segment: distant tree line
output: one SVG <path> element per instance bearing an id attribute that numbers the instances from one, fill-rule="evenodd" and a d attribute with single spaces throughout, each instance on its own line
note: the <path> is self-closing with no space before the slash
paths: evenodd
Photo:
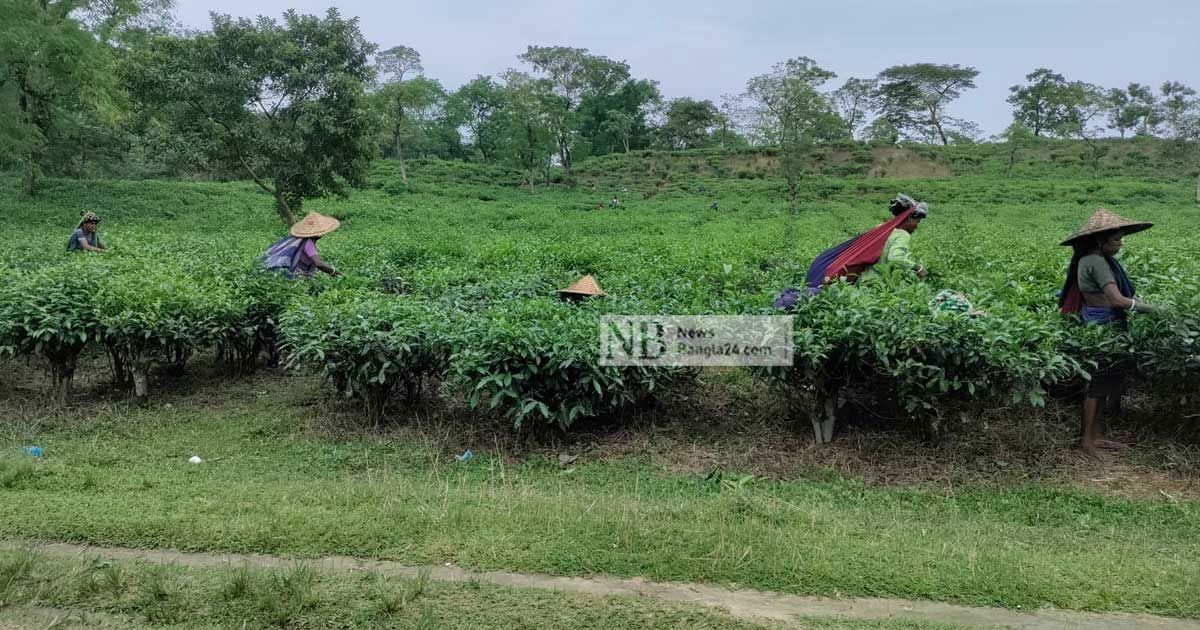
<path id="1" fill-rule="evenodd" d="M 743 91 L 713 101 L 688 98 L 664 99 L 655 80 L 636 77 L 628 64 L 580 48 L 530 45 L 510 69 L 496 76 L 480 76 L 452 91 L 424 73 L 420 52 L 404 45 L 379 48 L 364 39 L 356 22 L 331 9 L 323 17 L 287 12 L 281 18 L 236 19 L 214 14 L 209 31 L 184 32 L 171 23 L 170 0 L 0 0 L 0 167 L 20 169 L 23 191 L 35 195 L 45 174 L 76 176 L 175 176 L 192 174 L 250 179 L 272 195 L 282 220 L 292 222 L 306 198 L 339 193 L 364 181 L 370 161 L 379 156 L 399 159 L 402 179 L 408 180 L 407 159 L 433 157 L 503 165 L 523 170 L 531 181 L 549 179 L 552 166 L 570 183 L 574 164 L 582 157 L 652 148 L 671 150 L 777 146 L 794 207 L 801 156 L 815 144 L 849 140 L 949 144 L 985 141 L 976 123 L 953 116 L 954 101 L 977 85 L 978 69 L 956 64 L 920 63 L 887 67 L 873 77 L 850 77 L 834 87 L 837 76 L 806 56 L 787 60 L 747 80 Z M 1022 143 L 1041 138 L 1074 138 L 1089 143 L 1102 136 L 1157 136 L 1186 142 L 1200 137 L 1200 101 L 1193 89 L 1178 82 L 1106 88 L 1071 79 L 1041 67 L 1009 90 L 1014 122 L 997 140 Z"/>

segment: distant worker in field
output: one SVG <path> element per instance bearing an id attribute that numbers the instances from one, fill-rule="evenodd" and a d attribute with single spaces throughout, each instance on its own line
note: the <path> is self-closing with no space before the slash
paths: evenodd
<path id="1" fill-rule="evenodd" d="M 105 251 L 106 247 L 99 237 L 97 230 L 100 219 L 98 215 L 93 212 L 82 212 L 80 222 L 70 238 L 67 247 L 68 251 L 79 251 L 98 252 Z"/>
<path id="2" fill-rule="evenodd" d="M 339 228 L 340 222 L 335 218 L 311 212 L 290 228 L 290 235 L 275 242 L 261 259 L 265 267 L 284 273 L 290 278 L 311 277 L 318 269 L 332 276 L 340 276 L 339 272 L 322 259 L 316 247 L 317 240 Z"/>
<path id="3" fill-rule="evenodd" d="M 610 202 L 609 207 L 611 208 L 615 208 L 619 206 L 619 201 L 618 199 L 615 195 Z"/>
<path id="4" fill-rule="evenodd" d="M 1136 297 L 1136 292 L 1130 277 L 1115 256 L 1123 248 L 1123 237 L 1152 227 L 1152 223 L 1129 220 L 1101 207 L 1073 234 L 1061 243 L 1074 249 L 1060 297 L 1060 311 L 1067 315 L 1077 315 L 1087 324 L 1112 325 L 1124 330 L 1130 317 L 1137 313 L 1150 313 L 1157 309 Z M 1096 370 L 1088 384 L 1081 414 L 1080 448 L 1091 456 L 1099 449 L 1122 449 L 1126 446 L 1103 438 L 1101 419 L 1102 406 L 1111 411 L 1119 411 L 1121 397 L 1125 390 L 1126 368 L 1120 365 L 1113 365 Z"/>

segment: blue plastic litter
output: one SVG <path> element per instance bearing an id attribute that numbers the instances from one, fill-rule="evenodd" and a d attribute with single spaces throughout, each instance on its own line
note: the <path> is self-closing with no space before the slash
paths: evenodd
<path id="1" fill-rule="evenodd" d="M 473 458 L 473 454 L 471 450 L 466 450 L 463 454 L 455 456 L 458 461 L 465 462 L 470 462 Z"/>
<path id="2" fill-rule="evenodd" d="M 43 449 L 39 446 L 28 446 L 24 448 L 25 452 L 31 456 L 39 458 L 43 456 Z"/>

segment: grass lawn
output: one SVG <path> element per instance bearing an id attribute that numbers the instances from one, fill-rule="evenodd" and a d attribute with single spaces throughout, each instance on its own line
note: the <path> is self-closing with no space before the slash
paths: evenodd
<path id="1" fill-rule="evenodd" d="M 512 458 L 480 448 L 471 462 L 457 462 L 433 428 L 410 431 L 407 441 L 358 433 L 336 441 L 313 430 L 333 415 L 313 389 L 313 379 L 262 377 L 206 387 L 141 408 L 103 402 L 66 412 L 46 412 L 34 399 L 9 399 L 0 441 L 0 538 L 45 539 L 97 544 L 276 554 L 305 558 L 336 554 L 399 560 L 411 564 L 452 562 L 464 568 L 545 572 L 560 575 L 606 574 L 674 581 L 697 581 L 804 594 L 893 596 L 981 605 L 1141 611 L 1177 616 L 1200 616 L 1200 503 L 1186 500 L 1120 499 L 1037 483 L 1012 486 L 907 489 L 870 487 L 858 481 L 825 477 L 779 481 L 721 482 L 667 471 L 644 456 L 587 457 L 566 468 L 549 457 Z M 18 448 L 35 440 L 46 450 L 43 460 L 28 458 Z M 186 462 L 194 452 L 211 461 L 198 466 Z"/>
<path id="2" fill-rule="evenodd" d="M 782 625 L 767 621 L 756 623 L 737 620 L 722 612 L 640 598 L 590 596 L 542 590 L 501 587 L 479 582 L 450 583 L 382 576 L 370 572 L 353 575 L 331 574 L 300 562 L 288 569 L 261 570 L 247 567 L 198 569 L 178 566 L 106 561 L 95 558 L 63 559 L 21 550 L 0 550 L 0 628 L 94 627 L 249 628 L 279 627 L 298 628 L 532 628 L 561 629 L 688 628 L 715 630 L 771 629 Z M 951 626 L 914 621 L 865 622 L 806 618 L 802 627 L 818 630 L 951 630 Z"/>

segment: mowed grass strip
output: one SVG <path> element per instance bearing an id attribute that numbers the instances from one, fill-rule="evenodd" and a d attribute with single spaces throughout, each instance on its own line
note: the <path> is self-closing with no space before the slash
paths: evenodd
<path id="1" fill-rule="evenodd" d="M 1140 611 L 1177 616 L 1200 616 L 1200 505 L 1194 502 L 1121 500 L 1037 485 L 945 491 L 870 488 L 851 480 L 758 481 L 740 486 L 709 482 L 698 476 L 670 475 L 639 458 L 582 462 L 565 469 L 545 458 L 510 461 L 478 451 L 471 462 L 458 462 L 432 442 L 356 441 L 333 443 L 305 435 L 303 411 L 280 396 L 255 396 L 255 387 L 286 388 L 286 380 L 264 380 L 206 393 L 221 405 L 141 409 L 116 407 L 54 429 L 36 430 L 36 420 L 10 423 L 0 443 L 0 536 L 11 539 L 45 539 L 105 545 L 279 554 L 309 559 L 332 554 L 391 559 L 413 564 L 452 562 L 470 569 L 530 571 L 564 575 L 606 574 L 669 581 L 696 581 L 803 594 L 909 597 L 977 605 Z M 35 461 L 19 451 L 35 434 L 47 457 Z M 186 461 L 193 452 L 213 461 L 194 466 Z"/>
<path id="2" fill-rule="evenodd" d="M 329 573 L 303 561 L 284 569 L 228 568 L 199 568 L 101 560 L 97 558 L 60 559 L 29 551 L 0 550 L 0 599 L 8 613 L 0 612 L 0 627 L 45 629 L 50 616 L 54 627 L 88 626 L 117 627 L 224 628 L 518 628 L 561 629 L 691 628 L 715 630 L 743 630 L 779 628 L 781 623 L 740 621 L 725 613 L 694 606 L 668 604 L 645 598 L 591 596 L 542 590 L 502 587 L 479 581 L 455 583 L 431 581 L 426 574 L 413 578 L 390 577 L 367 572 L 351 575 Z M 915 621 L 868 622 L 810 619 L 802 627 L 818 629 L 949 630 L 953 627 Z"/>

